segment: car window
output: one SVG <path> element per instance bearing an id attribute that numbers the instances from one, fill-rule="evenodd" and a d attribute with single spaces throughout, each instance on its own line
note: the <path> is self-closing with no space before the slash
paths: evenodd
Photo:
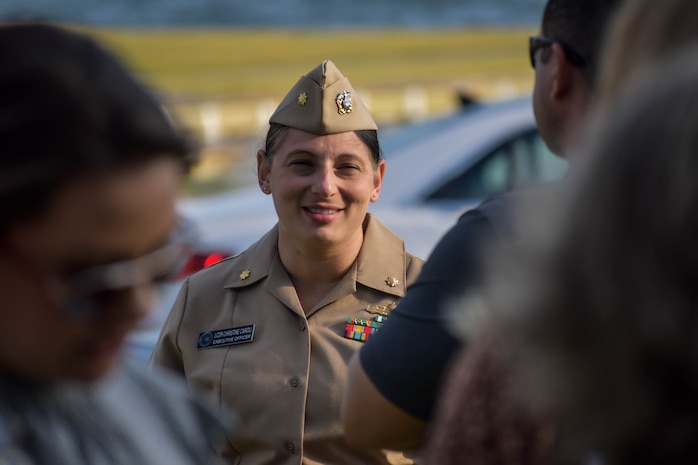
<path id="1" fill-rule="evenodd" d="M 537 131 L 525 133 L 511 140 L 492 151 L 475 164 L 469 167 L 455 177 L 447 180 L 426 197 L 425 201 L 442 200 L 478 200 L 516 188 L 532 184 L 555 181 L 561 177 L 566 170 L 566 161 L 551 153 Z"/>

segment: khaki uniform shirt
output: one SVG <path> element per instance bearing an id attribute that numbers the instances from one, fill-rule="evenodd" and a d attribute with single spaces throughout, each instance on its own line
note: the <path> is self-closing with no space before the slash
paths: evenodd
<path id="1" fill-rule="evenodd" d="M 377 315 L 368 311 L 383 306 L 390 308 L 405 294 L 406 287 L 416 279 L 424 261 L 405 252 L 402 240 L 369 214 L 362 248 L 353 266 L 328 295 L 305 315 L 293 285 L 279 258 L 277 250 L 278 225 L 243 253 L 212 266 L 190 277 L 183 286 L 154 351 L 151 362 L 169 367 L 185 374 L 192 388 L 209 392 L 222 409 L 232 410 L 238 417 L 239 428 L 229 440 L 229 449 L 219 451 L 233 463 L 244 465 L 282 464 L 287 465 L 310 464 L 354 465 L 398 463 L 413 463 L 400 453 L 390 452 L 362 453 L 349 448 L 345 443 L 340 418 L 340 406 L 347 379 L 347 363 L 363 342 L 344 337 L 348 317 L 371 321 Z M 372 412 L 366 411 L 366 421 L 371 422 Z"/>

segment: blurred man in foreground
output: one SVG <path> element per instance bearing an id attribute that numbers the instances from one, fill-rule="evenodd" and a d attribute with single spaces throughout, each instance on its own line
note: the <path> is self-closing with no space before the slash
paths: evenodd
<path id="1" fill-rule="evenodd" d="M 495 244 L 506 244 L 511 238 L 508 211 L 517 193 L 497 197 L 466 213 L 437 245 L 417 280 L 378 333 L 369 340 L 350 364 L 349 384 L 343 406 L 343 415 L 347 440 L 357 448 L 402 448 L 419 446 L 433 413 L 438 391 L 446 366 L 461 345 L 447 327 L 447 309 L 468 287 L 477 285 L 481 275 L 480 260 L 481 252 L 485 245 L 495 237 Z M 535 71 L 535 85 L 533 93 L 534 111 L 541 135 L 552 150 L 565 157 L 579 141 L 594 92 L 596 68 L 606 27 L 620 0 L 549 0 L 544 11 L 540 35 L 531 37 L 529 47 L 531 63 Z M 370 422 L 366 417 L 366 412 L 371 412 Z"/>

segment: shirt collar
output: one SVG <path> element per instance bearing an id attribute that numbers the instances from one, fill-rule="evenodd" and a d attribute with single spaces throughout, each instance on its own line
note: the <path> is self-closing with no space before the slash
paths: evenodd
<path id="1" fill-rule="evenodd" d="M 367 213 L 364 223 L 364 240 L 355 264 L 349 271 L 346 278 L 355 273 L 355 281 L 363 285 L 394 296 L 401 297 L 405 295 L 406 289 L 406 258 L 404 241 L 381 223 L 378 219 Z M 242 288 L 255 283 L 267 277 L 278 253 L 278 223 L 259 240 L 239 256 L 231 270 L 231 274 L 224 287 L 229 288 Z M 351 292 L 356 291 L 355 286 Z"/>

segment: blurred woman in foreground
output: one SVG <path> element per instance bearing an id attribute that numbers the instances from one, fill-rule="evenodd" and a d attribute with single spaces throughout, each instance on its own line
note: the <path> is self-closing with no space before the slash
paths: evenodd
<path id="1" fill-rule="evenodd" d="M 50 465 L 210 464 L 216 457 L 208 442 L 224 435 L 221 423 L 178 382 L 121 365 L 126 335 L 150 309 L 154 281 L 170 274 L 186 254 L 184 231 L 179 230 L 174 205 L 180 179 L 191 161 L 188 144 L 173 128 L 159 105 L 112 56 L 87 37 L 44 24 L 0 25 L 0 172 L 0 283 L 3 298 L 0 314 L 0 463 Z"/>

